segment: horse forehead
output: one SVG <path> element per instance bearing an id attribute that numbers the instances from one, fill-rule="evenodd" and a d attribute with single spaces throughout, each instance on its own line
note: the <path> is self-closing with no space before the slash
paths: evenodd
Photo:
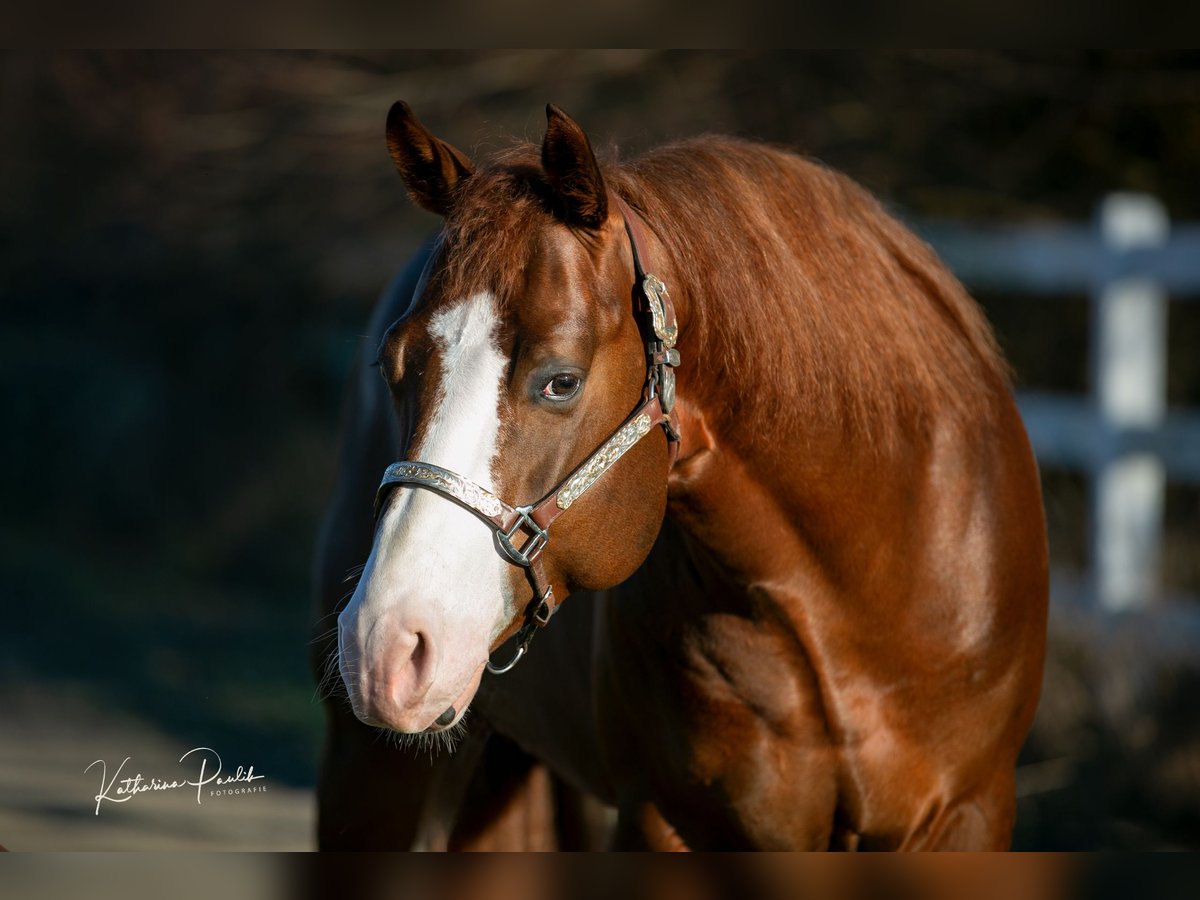
<path id="1" fill-rule="evenodd" d="M 587 246 L 563 228 L 543 235 L 526 261 L 522 288 L 514 304 L 515 323 L 525 329 L 544 333 L 597 327 L 623 313 L 619 300 L 628 296 L 628 276 L 623 271 L 619 249 L 608 243 L 601 246 Z"/>
<path id="2" fill-rule="evenodd" d="M 441 307 L 430 316 L 426 328 L 429 338 L 444 351 L 452 351 L 461 348 L 478 348 L 494 345 L 500 321 L 499 308 L 493 293 L 481 290 Z"/>
<path id="3" fill-rule="evenodd" d="M 514 331 L 535 339 L 601 327 L 625 314 L 632 276 L 632 264 L 623 259 L 620 244 L 606 239 L 590 245 L 564 226 L 542 228 L 527 244 L 524 253 L 502 262 L 492 258 L 492 265 L 507 266 L 508 272 L 480 271 L 472 273 L 477 283 L 457 284 L 452 293 L 441 290 L 425 304 L 425 332 L 435 348 L 443 351 L 460 342 L 479 343 L 482 335 L 490 326 L 494 342 L 504 340 L 504 333 Z"/>

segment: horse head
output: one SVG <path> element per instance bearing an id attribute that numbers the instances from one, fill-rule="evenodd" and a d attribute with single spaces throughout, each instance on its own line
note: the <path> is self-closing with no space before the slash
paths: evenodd
<path id="1" fill-rule="evenodd" d="M 386 143 L 413 202 L 444 218 L 441 234 L 407 312 L 386 331 L 376 360 L 394 409 L 402 462 L 391 467 L 379 494 L 373 546 L 355 592 L 338 619 L 341 673 L 358 718 L 402 732 L 442 731 L 458 723 L 481 682 L 491 652 L 519 631 L 525 647 L 535 618 L 543 625 L 558 602 L 576 589 L 606 589 L 626 579 L 648 555 L 664 519 L 672 430 L 670 403 L 656 370 L 673 385 L 674 323 L 666 346 L 638 319 L 640 266 L 628 208 L 610 192 L 584 130 L 563 112 L 549 105 L 543 145 L 518 147 L 478 170 L 465 154 L 432 135 L 401 102 L 388 115 Z"/>

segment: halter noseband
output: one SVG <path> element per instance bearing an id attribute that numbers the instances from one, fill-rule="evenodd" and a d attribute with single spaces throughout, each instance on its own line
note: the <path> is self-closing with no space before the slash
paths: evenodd
<path id="1" fill-rule="evenodd" d="M 675 345 L 679 331 L 674 308 L 664 282 L 643 269 L 644 245 L 639 219 L 623 200 L 611 194 L 622 213 L 631 248 L 635 272 L 634 299 L 645 324 L 647 373 L 642 402 L 609 438 L 535 504 L 513 507 L 471 480 L 433 464 L 416 461 L 400 461 L 387 466 L 375 498 L 375 517 L 378 521 L 386 494 L 392 487 L 408 485 L 427 488 L 465 507 L 493 529 L 497 550 L 511 563 L 525 568 L 534 593 L 525 610 L 515 655 L 502 667 L 487 661 L 487 670 L 497 675 L 511 670 L 524 655 L 537 629 L 546 626 L 559 605 L 543 567 L 542 554 L 548 542 L 550 525 L 630 449 L 660 424 L 667 435 L 672 464 L 678 452 L 679 426 L 675 405 L 675 368 L 681 359 Z"/>

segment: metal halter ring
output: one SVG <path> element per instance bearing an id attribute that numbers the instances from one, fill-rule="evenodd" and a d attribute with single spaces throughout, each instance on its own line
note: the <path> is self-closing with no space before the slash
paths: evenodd
<path id="1" fill-rule="evenodd" d="M 503 674 L 515 667 L 525 654 L 532 640 L 536 627 L 533 622 L 527 622 L 518 633 L 518 647 L 512 659 L 503 666 L 495 666 L 489 658 L 486 663 L 486 670 L 493 674 Z"/>

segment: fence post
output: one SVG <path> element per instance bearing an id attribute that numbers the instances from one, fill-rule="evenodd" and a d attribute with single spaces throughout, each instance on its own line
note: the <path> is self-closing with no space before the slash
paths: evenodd
<path id="1" fill-rule="evenodd" d="M 1137 274 L 1121 274 L 1100 284 L 1093 297 L 1092 371 L 1103 438 L 1093 479 L 1092 547 L 1096 594 L 1102 608 L 1113 611 L 1145 607 L 1158 592 L 1159 574 L 1158 566 L 1166 476 L 1162 462 L 1153 452 L 1124 450 L 1120 441 L 1126 429 L 1155 429 L 1162 424 L 1166 408 L 1167 298 L 1163 289 L 1152 278 Z M 1170 225 L 1165 208 L 1156 198 L 1141 194 L 1115 193 L 1103 199 L 1098 216 L 1102 237 L 1115 255 L 1132 250 L 1166 243 Z"/>

